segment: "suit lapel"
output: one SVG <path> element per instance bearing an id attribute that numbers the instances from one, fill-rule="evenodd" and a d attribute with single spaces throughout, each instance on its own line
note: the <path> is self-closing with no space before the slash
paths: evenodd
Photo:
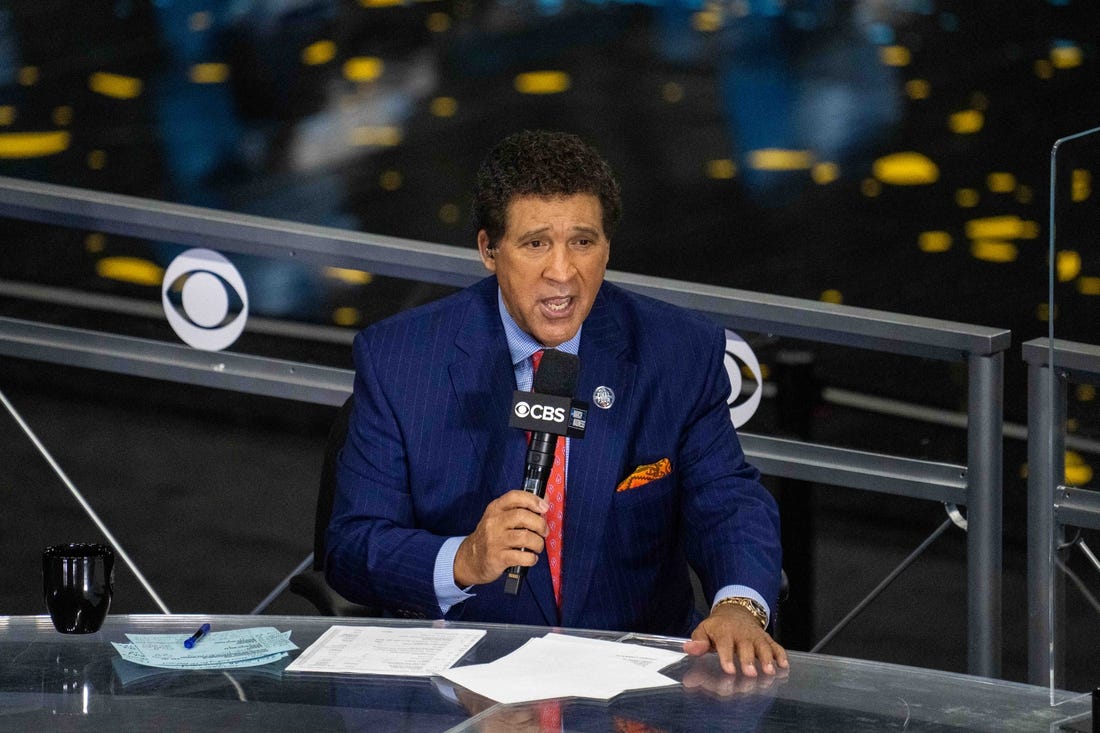
<path id="1" fill-rule="evenodd" d="M 563 541 L 563 593 L 562 624 L 567 627 L 575 625 L 589 591 L 594 571 L 604 547 L 603 539 L 609 510 L 628 437 L 628 428 L 632 420 L 632 406 L 637 404 L 633 394 L 636 365 L 624 357 L 629 341 L 612 305 L 602 290 L 583 328 L 580 355 L 581 367 L 577 398 L 590 403 L 585 438 L 571 442 L 566 497 L 565 535 Z M 615 395 L 614 403 L 607 410 L 596 406 L 591 399 L 597 387 L 609 387 Z"/>

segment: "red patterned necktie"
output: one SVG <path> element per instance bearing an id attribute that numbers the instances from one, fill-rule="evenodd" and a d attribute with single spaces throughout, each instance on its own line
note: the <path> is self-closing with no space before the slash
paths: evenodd
<path id="1" fill-rule="evenodd" d="M 560 437 L 556 442 L 555 455 L 546 489 L 546 500 L 551 505 L 546 517 L 549 528 L 549 533 L 546 539 L 546 550 L 556 602 L 560 610 L 561 604 L 560 577 L 561 573 L 561 557 L 564 515 L 565 487 L 565 437 Z M 540 350 L 531 355 L 534 371 L 537 372 L 544 350 Z"/>

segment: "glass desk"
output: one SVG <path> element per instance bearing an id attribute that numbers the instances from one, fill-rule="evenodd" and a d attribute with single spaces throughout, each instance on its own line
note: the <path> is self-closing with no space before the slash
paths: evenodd
<path id="1" fill-rule="evenodd" d="M 292 631 L 291 640 L 303 650 L 332 625 L 419 626 L 434 625 L 423 621 L 287 616 L 113 615 L 97 634 L 69 636 L 57 633 L 46 616 L 0 617 L 0 731 L 58 730 L 165 731 L 532 731 L 664 732 L 673 731 L 1037 731 L 1088 730 L 1089 696 L 964 675 L 820 655 L 792 653 L 790 673 L 760 682 L 722 675 L 714 655 L 687 659 L 663 671 L 684 685 L 660 690 L 626 693 L 608 702 L 573 699 L 560 701 L 560 722 L 548 722 L 539 703 L 505 706 L 472 696 L 440 679 L 284 673 L 283 669 L 299 652 L 268 666 L 228 671 L 173 671 L 142 667 L 123 661 L 109 642 L 125 642 L 125 633 L 189 633 L 208 620 L 215 630 L 263 626 Z M 487 629 L 486 637 L 458 664 L 490 662 L 549 630 L 543 627 L 435 623 L 439 626 Z M 578 635 L 679 649 L 680 640 L 605 632 L 569 631 Z"/>

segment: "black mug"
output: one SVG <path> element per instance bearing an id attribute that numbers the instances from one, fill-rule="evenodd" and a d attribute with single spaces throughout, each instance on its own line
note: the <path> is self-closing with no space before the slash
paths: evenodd
<path id="1" fill-rule="evenodd" d="M 47 547 L 43 553 L 43 578 L 45 601 L 53 624 L 59 632 L 72 634 L 93 633 L 99 630 L 107 615 L 112 596 L 114 552 L 109 546 L 97 544 L 74 543 Z"/>

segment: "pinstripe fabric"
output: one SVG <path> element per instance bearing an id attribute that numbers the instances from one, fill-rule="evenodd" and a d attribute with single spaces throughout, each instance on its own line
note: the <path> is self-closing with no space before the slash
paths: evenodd
<path id="1" fill-rule="evenodd" d="M 696 567 L 708 596 L 727 583 L 751 586 L 772 603 L 778 591 L 780 559 L 776 505 L 745 461 L 725 407 L 730 385 L 722 364 L 724 337 L 721 328 L 697 316 L 604 283 L 581 336 L 578 399 L 589 400 L 597 387 L 610 387 L 616 398 L 609 410 L 591 406 L 585 439 L 570 441 L 568 500 L 565 513 L 561 625 L 685 635 L 694 623 L 687 562 Z M 338 490 L 328 537 L 327 573 L 333 586 L 349 599 L 386 605 L 397 612 L 437 617 L 431 566 L 444 539 L 471 533 L 489 501 L 521 483 L 526 436 L 506 424 L 515 380 L 496 304 L 497 281 L 491 277 L 462 292 L 368 328 L 355 339 L 356 407 L 338 471 Z M 446 617 L 491 622 L 559 624 L 547 563 L 540 557 L 516 598 L 504 596 L 500 581 L 475 588 L 476 595 L 451 609 Z M 618 494 L 614 488 L 635 466 L 669 458 L 672 475 Z"/>

